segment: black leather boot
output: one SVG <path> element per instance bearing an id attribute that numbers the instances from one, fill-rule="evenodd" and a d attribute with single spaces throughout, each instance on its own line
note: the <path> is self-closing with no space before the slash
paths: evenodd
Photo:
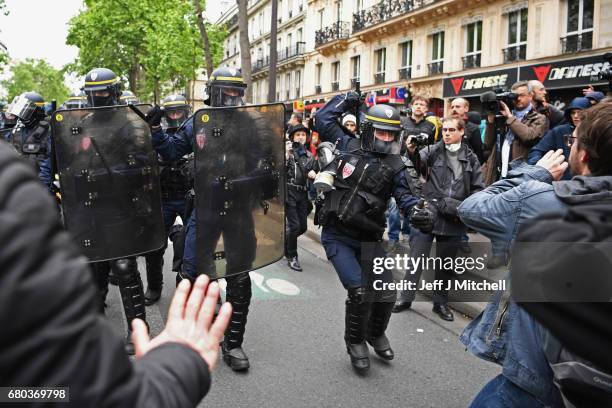
<path id="1" fill-rule="evenodd" d="M 117 260 L 113 262 L 113 269 L 117 277 L 125 315 L 128 326 L 128 335 L 130 334 L 131 328 L 131 322 L 136 318 L 141 318 L 146 324 L 146 311 L 144 301 L 144 294 L 142 281 L 138 272 L 137 262 L 135 258 L 129 258 Z M 126 353 L 130 354 L 134 353 L 133 345 L 129 336 L 129 341 L 126 341 Z"/>
<path id="2" fill-rule="evenodd" d="M 369 303 L 366 302 L 366 289 L 362 287 L 349 289 L 346 302 L 345 321 L 345 342 L 352 366 L 359 372 L 363 373 L 370 368 L 369 353 L 365 340 L 366 329 L 369 309 Z"/>
<path id="3" fill-rule="evenodd" d="M 249 360 L 241 346 L 243 342 L 244 334 L 246 327 L 248 312 L 252 293 L 251 290 L 251 281 L 248 273 L 227 277 L 226 300 L 232 304 L 232 315 L 222 345 L 222 352 L 224 361 L 235 371 L 242 371 L 247 370 L 250 366 Z"/>
<path id="4" fill-rule="evenodd" d="M 177 224 L 172 226 L 169 232 L 169 238 L 173 245 L 173 261 L 172 270 L 176 272 L 180 272 L 184 253 L 185 242 L 185 238 L 184 225 Z"/>
<path id="5" fill-rule="evenodd" d="M 162 250 L 147 254 L 145 255 L 146 264 L 147 280 L 148 286 L 145 295 L 145 305 L 148 306 L 152 305 L 160 299 L 162 293 L 163 283 L 163 254 L 164 250 Z"/>
<path id="6" fill-rule="evenodd" d="M 369 321 L 368 320 L 367 340 L 378 356 L 386 360 L 392 360 L 394 357 L 394 353 L 385 334 L 394 306 L 396 295 L 394 291 L 384 292 L 382 297 L 372 304 Z"/>

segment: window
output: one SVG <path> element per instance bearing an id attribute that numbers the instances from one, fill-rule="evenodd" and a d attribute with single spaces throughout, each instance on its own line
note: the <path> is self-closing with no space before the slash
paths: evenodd
<path id="1" fill-rule="evenodd" d="M 527 22 L 528 22 L 528 8 L 523 8 L 523 9 L 515 11 L 508 14 L 508 30 L 507 47 L 503 50 L 504 54 L 504 63 L 526 59 Z"/>
<path id="2" fill-rule="evenodd" d="M 300 27 L 297 31 L 297 42 L 302 42 L 303 38 L 303 29 L 301 28 Z"/>
<path id="3" fill-rule="evenodd" d="M 283 4 L 282 0 L 278 0 L 277 11 L 278 24 L 279 23 L 281 23 L 283 19 Z"/>
<path id="4" fill-rule="evenodd" d="M 315 93 L 317 93 L 317 94 L 321 93 L 321 81 L 322 67 L 322 63 L 318 63 L 315 67 Z"/>
<path id="5" fill-rule="evenodd" d="M 341 21 L 342 19 L 342 2 L 341 0 L 336 2 L 336 21 Z"/>
<path id="6" fill-rule="evenodd" d="M 399 45 L 400 49 L 400 62 L 399 79 L 411 79 L 412 51 L 412 41 L 405 41 Z"/>
<path id="7" fill-rule="evenodd" d="M 444 48 L 444 31 L 432 34 L 432 55 L 431 62 L 428 66 L 430 75 L 439 74 L 443 72 Z"/>
<path id="8" fill-rule="evenodd" d="M 292 18 L 293 12 L 293 1 L 291 0 L 287 0 L 287 14 L 289 19 Z"/>
<path id="9" fill-rule="evenodd" d="M 318 11 L 319 15 L 319 29 L 322 29 L 323 27 L 323 19 L 324 9 L 321 9 Z"/>
<path id="10" fill-rule="evenodd" d="M 355 13 L 359 12 L 364 9 L 363 2 L 363 0 L 355 0 Z"/>
<path id="11" fill-rule="evenodd" d="M 262 35 L 263 31 L 264 23 L 263 12 L 260 12 L 259 15 L 259 27 L 258 31 L 260 36 Z"/>
<path id="12" fill-rule="evenodd" d="M 466 35 L 466 53 L 463 58 L 463 68 L 468 69 L 476 67 L 480 67 L 482 44 L 482 21 L 479 21 L 469 24 L 465 27 Z"/>
<path id="13" fill-rule="evenodd" d="M 332 64 L 332 80 L 333 78 L 332 85 L 332 91 L 338 91 L 339 89 L 340 68 L 340 62 L 338 61 L 333 63 Z"/>
<path id="14" fill-rule="evenodd" d="M 375 52 L 376 69 L 375 78 L 375 84 L 381 84 L 385 82 L 386 57 L 386 48 L 383 48 L 376 51 Z"/>
<path id="15" fill-rule="evenodd" d="M 290 72 L 285 74 L 285 100 L 289 100 L 290 98 L 290 92 L 292 87 L 291 74 Z"/>
<path id="16" fill-rule="evenodd" d="M 295 96 L 296 98 L 300 98 L 301 96 L 301 71 L 296 71 L 295 76 L 295 89 L 296 87 Z"/>
<path id="17" fill-rule="evenodd" d="M 566 36 L 562 38 L 562 48 L 564 53 L 575 52 L 583 50 L 588 50 L 592 48 L 593 18 L 594 0 L 567 0 L 567 11 Z"/>
<path id="18" fill-rule="evenodd" d="M 360 79 L 360 56 L 355 56 L 351 58 L 351 70 L 352 74 L 351 83 L 351 87 L 355 87 L 355 82 Z"/>

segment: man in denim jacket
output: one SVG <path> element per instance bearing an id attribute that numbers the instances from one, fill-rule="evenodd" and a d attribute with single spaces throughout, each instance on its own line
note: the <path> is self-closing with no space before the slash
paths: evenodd
<path id="1" fill-rule="evenodd" d="M 598 201 L 612 196 L 612 102 L 605 102 L 586 111 L 583 120 L 570 139 L 569 166 L 574 178 L 570 180 L 559 181 L 568 166 L 561 151 L 549 152 L 534 166 L 521 164 L 509 172 L 507 179 L 496 182 L 486 189 L 467 198 L 458 208 L 459 216 L 464 223 L 492 240 L 503 241 L 508 249 L 515 238 L 521 225 L 535 216 L 548 211 L 563 210 L 570 204 Z M 562 406 L 559 394 L 553 383 L 553 377 L 539 340 L 542 328 L 528 313 L 511 300 L 509 291 L 495 293 L 483 313 L 467 326 L 460 338 L 470 352 L 481 358 L 501 364 L 503 373 L 488 383 L 472 402 L 472 407 L 486 407 L 509 406 L 532 407 Z"/>

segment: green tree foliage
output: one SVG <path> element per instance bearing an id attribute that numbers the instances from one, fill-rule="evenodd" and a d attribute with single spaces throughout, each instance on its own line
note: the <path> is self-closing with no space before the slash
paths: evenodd
<path id="1" fill-rule="evenodd" d="M 79 55 L 77 61 L 69 67 L 80 74 L 84 74 L 91 69 L 97 67 L 105 67 L 128 79 L 130 89 L 136 93 L 141 99 L 158 101 L 166 92 L 183 90 L 188 80 L 194 78 L 196 71 L 203 66 L 203 52 L 194 9 L 190 0 L 85 0 L 86 9 L 69 22 L 69 32 L 66 43 L 79 47 Z M 222 56 L 222 42 L 225 37 L 224 30 L 211 27 L 211 32 L 214 36 L 214 48 L 217 55 Z"/>
<path id="2" fill-rule="evenodd" d="M 46 101 L 50 101 L 54 99 L 61 103 L 68 98 L 70 91 L 64 82 L 64 73 L 60 70 L 56 69 L 44 60 L 28 58 L 24 61 L 11 66 L 9 79 L 0 82 L 8 91 L 8 100 L 11 101 L 15 96 L 28 91 L 35 91 L 42 95 Z"/>

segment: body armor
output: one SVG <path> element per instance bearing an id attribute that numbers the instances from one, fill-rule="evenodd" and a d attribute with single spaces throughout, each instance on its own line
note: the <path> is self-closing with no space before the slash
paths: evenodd
<path id="1" fill-rule="evenodd" d="M 48 137 L 49 123 L 45 121 L 41 121 L 34 128 L 27 128 L 23 125 L 19 125 L 13 129 L 8 135 L 8 139 L 17 152 L 33 164 L 38 173 L 40 169 L 40 163 L 48 158 Z"/>

